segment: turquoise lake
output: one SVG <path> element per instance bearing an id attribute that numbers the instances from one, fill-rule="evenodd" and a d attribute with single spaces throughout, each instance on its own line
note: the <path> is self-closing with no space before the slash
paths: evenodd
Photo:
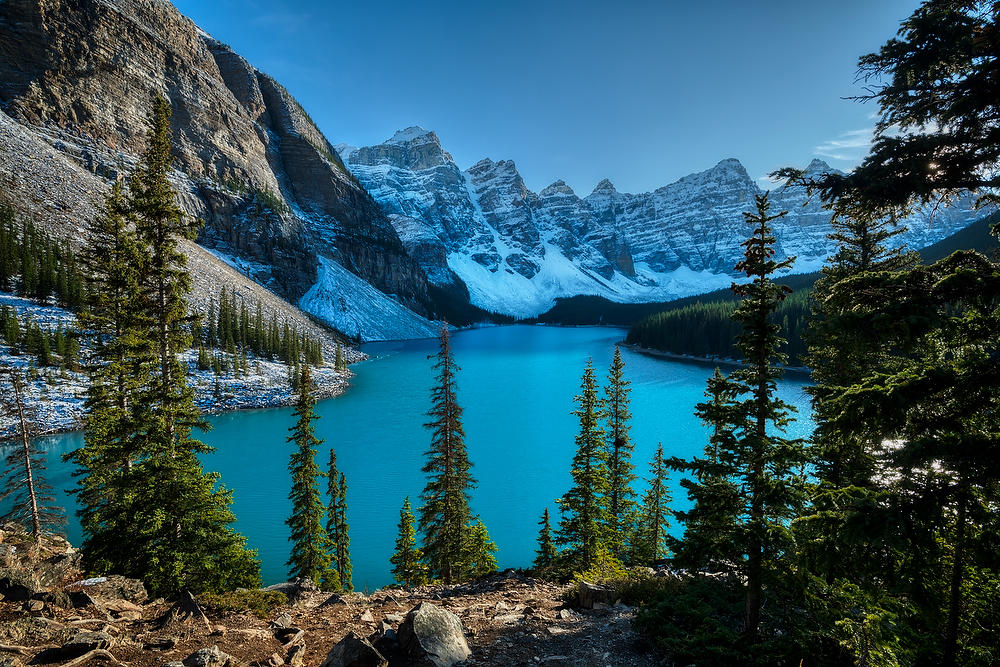
<path id="1" fill-rule="evenodd" d="M 570 414 L 586 360 L 592 357 L 603 383 L 616 343 L 624 337 L 623 329 L 508 326 L 455 332 L 453 339 L 460 404 L 464 407 L 468 450 L 478 486 L 473 493 L 473 511 L 481 515 L 499 549 L 497 556 L 500 568 L 528 566 L 534 556 L 537 522 L 545 506 L 558 518 L 555 499 L 568 490 L 577 419 Z M 318 403 L 317 435 L 326 440 L 318 460 L 325 465 L 329 446 L 336 448 L 339 468 L 346 474 L 354 583 L 357 590 L 372 589 L 391 583 L 389 560 L 396 536 L 399 508 L 407 494 L 416 509 L 425 480 L 421 469 L 430 434 L 423 426 L 428 408 L 436 339 L 366 344 L 370 360 L 351 366 L 356 374 L 346 395 Z M 291 407 L 230 413 L 211 417 L 212 430 L 201 437 L 217 450 L 205 458 L 206 469 L 220 472 L 225 485 L 234 490 L 238 528 L 258 551 L 267 584 L 285 580 L 289 546 L 285 521 L 289 511 L 288 430 L 292 423 Z M 623 350 L 627 378 L 631 381 L 635 472 L 644 478 L 657 443 L 662 442 L 667 455 L 689 456 L 702 452 L 707 431 L 692 413 L 713 370 L 712 365 L 662 360 Z M 59 456 L 83 443 L 79 432 L 46 438 L 49 482 L 60 491 L 62 506 L 74 509 L 73 500 L 63 492 L 72 485 L 71 471 Z M 811 431 L 804 376 L 791 375 L 778 386 L 781 397 L 801 410 L 788 433 L 804 437 Z M 675 507 L 687 507 L 686 497 L 673 478 Z M 72 519 L 67 531 L 71 542 L 80 543 L 80 530 Z"/>

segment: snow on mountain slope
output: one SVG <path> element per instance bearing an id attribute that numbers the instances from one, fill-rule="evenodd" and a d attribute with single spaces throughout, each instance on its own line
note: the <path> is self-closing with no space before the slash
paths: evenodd
<path id="1" fill-rule="evenodd" d="M 591 293 L 619 301 L 665 300 L 709 290 L 730 283 L 747 231 L 742 213 L 752 209 L 760 189 L 738 160 L 731 158 L 648 193 L 622 194 L 605 178 L 587 197 L 580 198 L 564 181 L 557 181 L 537 194 L 527 189 L 513 161 L 484 159 L 462 172 L 433 132 L 411 126 L 380 145 L 360 148 L 337 146 L 346 165 L 389 214 L 397 233 L 436 285 L 465 283 L 472 303 L 485 309 L 521 316 L 532 316 L 549 308 L 557 297 Z M 797 256 L 796 272 L 816 270 L 831 252 L 829 215 L 817 201 L 808 201 L 803 188 L 776 188 L 772 194 L 772 212 L 787 210 L 789 214 L 773 223 L 781 254 Z M 931 224 L 923 214 L 910 218 L 908 231 L 899 240 L 919 249 L 960 229 L 977 217 L 966 201 L 938 213 Z M 818 174 L 832 168 L 815 159 L 806 170 Z"/>
<path id="2" fill-rule="evenodd" d="M 317 281 L 300 300 L 299 307 L 334 328 L 349 335 L 355 335 L 365 342 L 376 340 L 394 340 L 437 336 L 439 324 L 421 317 L 372 286 L 334 261 L 320 255 Z"/>

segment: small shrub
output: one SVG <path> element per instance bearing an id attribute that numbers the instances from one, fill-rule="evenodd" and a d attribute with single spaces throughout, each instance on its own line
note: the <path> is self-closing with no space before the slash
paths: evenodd
<path id="1" fill-rule="evenodd" d="M 249 612 L 262 619 L 268 617 L 276 609 L 288 603 L 285 595 L 278 591 L 252 590 L 242 590 L 223 593 L 206 593 L 199 596 L 199 600 L 203 605 L 220 613 L 236 613 Z"/>
<path id="2" fill-rule="evenodd" d="M 569 595 L 576 596 L 581 582 L 603 585 L 614 590 L 618 599 L 627 604 L 636 605 L 646 603 L 653 599 L 667 587 L 667 578 L 656 576 L 649 568 L 628 568 L 603 547 L 599 550 L 596 560 L 585 570 L 573 574 L 574 586 Z"/>

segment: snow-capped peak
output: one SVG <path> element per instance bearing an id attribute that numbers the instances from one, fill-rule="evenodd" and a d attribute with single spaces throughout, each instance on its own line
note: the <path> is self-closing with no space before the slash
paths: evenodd
<path id="1" fill-rule="evenodd" d="M 416 143 L 429 143 L 427 142 L 441 144 L 436 134 L 419 126 L 412 126 L 410 127 L 396 131 L 391 139 L 385 143 L 399 144 Z"/>
<path id="2" fill-rule="evenodd" d="M 615 193 L 616 191 L 615 187 L 609 179 L 605 178 L 598 183 L 594 188 L 593 193 Z"/>

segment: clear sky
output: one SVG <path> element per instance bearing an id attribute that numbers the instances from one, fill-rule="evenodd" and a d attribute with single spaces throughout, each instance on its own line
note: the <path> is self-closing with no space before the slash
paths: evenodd
<path id="1" fill-rule="evenodd" d="M 620 191 L 645 192 L 733 156 L 741 160 L 755 179 L 784 164 L 804 165 L 816 156 L 843 170 L 852 167 L 865 152 L 875 106 L 841 99 L 862 90 L 854 81 L 858 56 L 879 48 L 918 5 L 917 0 L 719 0 L 616 2 L 512 0 L 450 2 L 431 0 L 324 2 L 316 0 L 174 0 L 177 7 L 209 33 L 282 82 L 303 105 L 331 141 L 367 146 L 386 140 L 395 130 L 416 124 L 435 131 L 463 169 L 483 158 L 514 159 L 529 188 L 537 191 L 561 177 L 583 197 L 603 178 L 610 178 Z"/>

